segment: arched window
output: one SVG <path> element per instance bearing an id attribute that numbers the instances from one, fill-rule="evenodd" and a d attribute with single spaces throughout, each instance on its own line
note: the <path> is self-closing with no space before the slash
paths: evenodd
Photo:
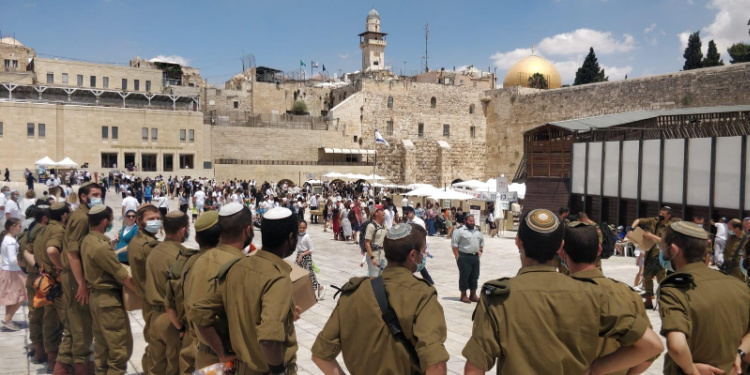
<path id="1" fill-rule="evenodd" d="M 471 104 L 469 108 L 469 112 L 470 114 L 474 114 L 475 109 L 475 105 L 473 104 Z"/>
<path id="2" fill-rule="evenodd" d="M 389 108 L 393 108 L 393 97 L 391 96 L 388 97 L 387 106 Z"/>
<path id="3" fill-rule="evenodd" d="M 430 102 L 431 108 L 436 108 L 436 98 L 434 97 L 432 97 Z"/>

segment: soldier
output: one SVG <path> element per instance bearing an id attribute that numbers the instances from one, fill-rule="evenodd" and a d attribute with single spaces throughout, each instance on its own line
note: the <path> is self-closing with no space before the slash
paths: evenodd
<path id="1" fill-rule="evenodd" d="M 152 309 L 145 296 L 146 272 L 146 261 L 153 248 L 160 242 L 155 237 L 162 226 L 162 222 L 160 212 L 156 206 L 148 204 L 138 208 L 136 212 L 136 219 L 138 228 L 138 233 L 129 243 L 127 249 L 128 259 L 134 283 L 136 287 L 136 294 L 142 301 L 142 311 L 144 323 L 144 327 L 143 334 L 146 345 L 142 359 L 141 365 L 144 370 L 150 369 L 153 364 L 151 353 L 150 324 Z"/>
<path id="2" fill-rule="evenodd" d="M 723 260 L 721 269 L 727 274 L 734 277 L 743 282 L 745 282 L 745 276 L 739 266 L 744 252 L 744 246 L 743 242 L 747 241 L 746 235 L 743 230 L 741 221 L 737 219 L 732 219 L 727 224 L 727 229 L 728 239 L 723 254 Z"/>
<path id="3" fill-rule="evenodd" d="M 244 257 L 242 250 L 252 242 L 253 235 L 252 214 L 248 207 L 233 202 L 223 206 L 219 212 L 219 225 L 221 229 L 221 239 L 218 246 L 196 256 L 184 280 L 183 288 L 190 291 L 185 297 L 185 313 L 193 328 L 196 328 L 197 319 L 201 317 L 192 311 L 197 301 L 209 298 L 219 293 L 216 288 L 205 287 L 214 283 L 213 279 L 223 265 L 230 261 Z M 219 355 L 214 351 L 200 331 L 196 331 L 198 341 L 195 362 L 196 370 L 216 363 L 229 357 L 233 354 L 232 345 L 229 339 L 229 329 L 225 312 L 221 311 L 210 323 L 203 321 L 204 325 L 211 325 L 219 334 L 221 338 L 222 350 Z"/>
<path id="4" fill-rule="evenodd" d="M 297 217 L 288 208 L 271 208 L 264 215 L 261 228 L 263 247 L 253 256 L 236 259 L 224 265 L 216 277 L 217 293 L 207 294 L 195 304 L 191 314 L 198 330 L 216 353 L 220 353 L 221 362 L 236 360 L 237 374 L 296 374 L 296 359 L 297 343 L 294 326 L 295 310 L 292 295 L 291 266 L 283 260 L 295 252 L 297 239 Z M 218 332 L 213 325 L 216 316 L 225 312 L 228 323 L 233 329 L 230 339 L 235 355 L 226 355 L 224 346 Z M 232 246 L 238 249 L 244 248 L 251 238 L 249 226 L 244 228 L 238 236 L 229 241 L 222 235 L 222 246 Z M 224 220 L 219 223 L 224 230 Z"/>
<path id="5" fill-rule="evenodd" d="M 659 309 L 662 320 L 661 334 L 667 338 L 668 355 L 664 362 L 664 374 L 729 373 L 734 368 L 739 372 L 740 361 L 746 351 L 750 351 L 750 335 L 747 330 L 750 323 L 750 292 L 746 285 L 732 277 L 708 268 L 703 262 L 707 236 L 705 230 L 692 223 L 681 221 L 663 230 L 659 260 L 667 270 L 677 271 L 663 280 L 658 288 Z M 737 344 L 742 342 L 738 352 Z"/>
<path id="6" fill-rule="evenodd" d="M 218 224 L 218 211 L 209 211 L 199 217 L 195 224 L 195 238 L 200 250 L 188 249 L 179 255 L 169 270 L 166 299 L 167 303 L 166 310 L 175 325 L 179 329 L 184 329 L 179 357 L 180 374 L 191 375 L 195 369 L 196 342 L 195 332 L 187 322 L 185 318 L 184 291 L 183 285 L 184 275 L 188 272 L 189 268 L 197 257 L 196 255 L 218 245 L 220 233 L 220 228 Z"/>
<path id="7" fill-rule="evenodd" d="M 600 269 L 596 267 L 596 261 L 601 253 L 602 249 L 596 227 L 578 222 L 570 222 L 565 231 L 563 247 L 559 254 L 569 267 L 573 278 L 588 282 L 592 282 L 601 287 L 609 295 L 622 301 L 627 310 L 622 312 L 632 312 L 649 321 L 646 311 L 639 295 L 627 285 L 616 280 L 605 277 Z M 598 357 L 602 357 L 616 351 L 621 346 L 615 339 L 600 339 L 600 351 Z M 649 367 L 656 358 L 652 358 L 645 362 L 637 365 L 630 369 L 625 369 L 612 373 L 624 375 L 630 373 L 642 373 Z"/>
<path id="8" fill-rule="evenodd" d="M 48 357 L 48 369 L 52 369 L 54 375 L 67 374 L 73 374 L 72 356 L 69 350 L 71 345 L 67 316 L 62 294 L 62 287 L 58 284 L 58 287 L 53 289 L 55 294 L 52 303 L 44 307 L 44 317 L 43 326 L 44 344 Z M 60 280 L 60 273 L 63 267 L 61 259 L 65 232 L 64 226 L 70 212 L 68 204 L 61 202 L 56 202 L 50 206 L 48 223 L 34 242 L 34 257 L 40 273 L 45 273 L 59 284 Z M 68 351 L 63 351 L 63 348 L 68 348 Z"/>
<path id="9" fill-rule="evenodd" d="M 125 374 L 128 361 L 132 355 L 133 341 L 128 314 L 123 305 L 122 296 L 122 286 L 135 291 L 135 286 L 132 279 L 127 270 L 118 260 L 112 249 L 110 238 L 106 236 L 105 232 L 111 230 L 113 219 L 113 210 L 109 207 L 99 204 L 94 206 L 88 211 L 89 225 L 89 232 L 81 244 L 80 253 L 84 268 L 84 273 L 86 280 L 92 289 L 90 295 L 92 320 L 93 324 L 92 329 L 95 339 L 95 359 L 96 373 L 110 375 Z"/>
<path id="10" fill-rule="evenodd" d="M 482 297 L 475 312 L 472 336 L 461 354 L 467 359 L 465 374 L 483 374 L 494 366 L 497 359 L 497 373 L 522 374 L 552 374 L 609 373 L 633 367 L 663 351 L 663 345 L 644 318 L 627 310 L 618 299 L 610 298 L 605 290 L 589 282 L 583 282 L 555 272 L 552 261 L 561 248 L 565 227 L 554 213 L 543 209 L 536 209 L 522 217 L 516 241 L 520 254 L 522 266 L 517 276 L 484 283 Z M 617 340 L 622 347 L 606 357 L 597 359 L 600 350 L 599 337 Z M 542 354 L 537 349 L 541 342 L 544 347 Z"/>
<path id="11" fill-rule="evenodd" d="M 353 278 L 342 289 L 342 296 L 324 328 L 318 335 L 312 350 L 314 363 L 326 374 L 344 373 L 336 358 L 342 350 L 347 369 L 353 374 L 447 374 L 446 362 L 450 358 L 444 346 L 447 335 L 447 329 L 444 314 L 435 289 L 430 283 L 413 275 L 425 266 L 426 232 L 419 224 L 395 224 L 387 231 L 384 243 L 384 250 L 388 264 L 381 277 L 368 281 L 367 277 Z M 385 300 L 390 307 L 387 311 L 397 318 L 396 322 L 384 322 L 385 315 L 379 303 Z M 391 334 L 391 324 L 406 328 L 397 336 Z"/>
<path id="12" fill-rule="evenodd" d="M 181 346 L 181 337 L 185 330 L 180 322 L 174 322 L 171 316 L 166 313 L 166 294 L 169 270 L 175 260 L 181 252 L 188 251 L 182 244 L 189 237 L 189 221 L 186 215 L 180 211 L 173 211 L 165 216 L 164 221 L 165 240 L 153 248 L 146 262 L 146 284 L 145 289 L 146 299 L 153 309 L 149 334 L 151 341 L 151 352 L 153 363 L 149 373 L 173 375 L 179 373 L 179 353 Z"/>
<path id="13" fill-rule="evenodd" d="M 666 272 L 662 266 L 658 263 L 659 247 L 655 244 L 652 248 L 647 250 L 644 262 L 644 273 L 645 305 L 646 309 L 653 309 L 654 286 L 653 280 L 656 276 L 658 283 L 666 276 Z M 658 242 L 663 230 L 669 225 L 671 217 L 671 207 L 665 206 L 660 209 L 658 217 L 635 219 L 630 228 L 636 228 L 640 225 L 645 225 L 649 233 L 645 234 Z"/>

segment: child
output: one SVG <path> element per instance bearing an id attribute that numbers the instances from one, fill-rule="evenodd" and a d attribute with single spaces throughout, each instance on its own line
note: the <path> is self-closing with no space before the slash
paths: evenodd
<path id="1" fill-rule="evenodd" d="M 192 208 L 192 218 L 193 224 L 197 219 L 198 215 L 198 211 L 197 206 L 193 205 Z"/>

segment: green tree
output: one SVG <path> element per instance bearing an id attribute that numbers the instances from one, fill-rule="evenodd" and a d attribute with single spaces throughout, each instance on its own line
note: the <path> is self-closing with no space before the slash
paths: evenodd
<path id="1" fill-rule="evenodd" d="M 548 84 L 546 78 L 541 74 L 537 72 L 532 75 L 528 80 L 528 84 L 530 88 L 543 89 L 548 89 Z"/>
<path id="2" fill-rule="evenodd" d="M 293 103 L 292 110 L 291 110 L 293 114 L 298 115 L 304 115 L 308 114 L 308 109 L 305 103 L 301 101 L 297 101 Z"/>
<path id="3" fill-rule="evenodd" d="M 706 56 L 702 61 L 702 66 L 704 67 L 723 66 L 724 64 L 723 60 L 721 59 L 716 46 L 714 40 L 709 40 L 708 50 Z"/>
<path id="4" fill-rule="evenodd" d="M 684 71 L 700 68 L 702 67 L 702 63 L 703 55 L 701 50 L 702 44 L 700 38 L 699 31 L 694 33 L 689 36 L 688 43 L 683 55 L 685 59 L 685 63 L 683 67 Z"/>
<path id="5" fill-rule="evenodd" d="M 750 44 L 741 42 L 734 44 L 726 50 L 731 58 L 730 63 L 732 64 L 746 62 L 750 62 Z"/>
<path id="6" fill-rule="evenodd" d="M 592 46 L 589 53 L 585 59 L 581 68 L 577 69 L 574 85 L 579 85 L 597 82 L 608 81 L 608 77 L 605 74 L 604 69 L 600 68 L 597 57 Z"/>

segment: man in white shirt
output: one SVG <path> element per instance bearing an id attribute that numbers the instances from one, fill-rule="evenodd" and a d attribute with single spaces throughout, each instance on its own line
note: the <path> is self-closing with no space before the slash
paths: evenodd
<path id="1" fill-rule="evenodd" d="M 7 220 L 11 218 L 22 219 L 22 214 L 20 210 L 20 206 L 18 204 L 19 195 L 17 191 L 12 190 L 10 194 L 10 199 L 7 199 L 5 206 L 5 219 Z"/>
<path id="2" fill-rule="evenodd" d="M 408 198 L 405 195 L 401 201 L 402 205 L 402 209 L 408 206 L 409 204 Z M 403 210 L 402 212 L 404 212 Z"/>
<path id="3" fill-rule="evenodd" d="M 715 226 L 717 230 L 714 240 L 714 251 L 713 260 L 715 265 L 720 266 L 723 262 L 723 253 L 728 239 L 727 236 L 727 226 L 725 217 L 721 217 L 718 223 L 711 220 L 711 224 Z"/>
<path id="4" fill-rule="evenodd" d="M 6 216 L 6 209 L 7 203 L 9 200 L 6 195 L 7 194 L 8 194 L 10 190 L 8 186 L 3 186 L 0 190 L 0 225 L 4 225 Z"/>
<path id="5" fill-rule="evenodd" d="M 204 193 L 203 188 L 199 188 L 194 194 L 193 198 L 193 202 L 196 208 L 197 208 L 198 214 L 199 216 L 203 213 L 206 196 L 205 191 Z"/>
<path id="6" fill-rule="evenodd" d="M 137 211 L 139 204 L 136 198 L 132 196 L 132 192 L 126 189 L 125 194 L 126 196 L 124 200 L 123 198 L 121 214 L 124 219 L 124 217 L 126 212 L 131 211 L 129 210 Z"/>
<path id="7" fill-rule="evenodd" d="M 386 229 L 390 229 L 392 227 L 394 218 L 394 214 L 392 210 L 392 206 L 388 205 L 385 208 L 385 227 Z"/>

